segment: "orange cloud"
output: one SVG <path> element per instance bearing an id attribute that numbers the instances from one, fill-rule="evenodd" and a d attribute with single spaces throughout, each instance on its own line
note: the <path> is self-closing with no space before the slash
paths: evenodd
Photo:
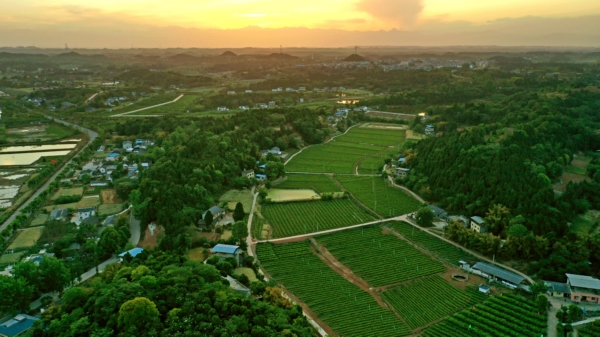
<path id="1" fill-rule="evenodd" d="M 360 11 L 367 13 L 376 18 L 391 24 L 393 28 L 401 28 L 414 26 L 423 11 L 424 7 L 422 0 L 362 0 L 356 4 L 356 8 Z"/>

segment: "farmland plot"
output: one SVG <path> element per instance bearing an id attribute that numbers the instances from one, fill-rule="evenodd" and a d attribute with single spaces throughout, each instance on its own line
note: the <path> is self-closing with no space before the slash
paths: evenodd
<path id="1" fill-rule="evenodd" d="M 340 262 L 348 267 L 372 286 L 377 287 L 399 283 L 418 277 L 436 274 L 446 270 L 444 265 L 418 250 L 404 241 L 390 234 L 382 234 L 382 228 L 378 226 L 369 227 L 349 230 L 342 232 L 316 237 L 317 241 L 325 246 L 329 252 L 335 256 Z"/>
<path id="2" fill-rule="evenodd" d="M 277 185 L 276 188 L 283 189 L 302 189 L 309 188 L 314 190 L 320 193 L 325 193 L 340 192 L 341 189 L 330 177 L 323 175 L 289 174 L 285 181 Z"/>
<path id="3" fill-rule="evenodd" d="M 302 202 L 279 204 L 270 204 L 264 205 L 261 212 L 273 229 L 273 238 L 286 237 L 320 231 L 348 226 L 373 221 L 374 219 L 371 215 L 354 204 L 351 200 L 345 199 L 335 199 L 337 200 L 325 201 Z"/>
<path id="4" fill-rule="evenodd" d="M 411 225 L 404 222 L 390 222 L 385 225 L 397 232 L 405 238 L 430 252 L 440 259 L 445 261 L 453 265 L 458 265 L 460 260 L 476 260 L 477 258 L 461 249 L 432 235 L 418 229 L 416 229 Z"/>
<path id="5" fill-rule="evenodd" d="M 345 279 L 331 269 L 316 256 L 312 253 L 307 242 L 300 242 L 281 245 L 261 244 L 257 246 L 257 253 L 262 265 L 272 277 L 283 285 L 303 302 L 323 321 L 340 336 L 391 336 L 404 336 L 410 333 L 409 328 L 390 311 L 383 308 L 377 303 L 373 297 Z"/>
<path id="6" fill-rule="evenodd" d="M 362 203 L 379 214 L 385 217 L 391 217 L 409 213 L 414 211 L 419 207 L 419 202 L 411 196 L 399 189 L 388 186 L 383 178 L 377 177 L 364 177 L 336 176 L 335 179 L 341 183 L 356 198 Z"/>
<path id="7" fill-rule="evenodd" d="M 503 295 L 491 298 L 483 303 L 478 305 L 473 308 L 465 310 L 425 330 L 422 335 L 425 337 L 454 337 L 458 334 L 461 336 L 470 337 L 489 336 L 493 337 L 516 336 L 545 336 L 547 332 L 547 315 L 539 315 L 534 303 L 524 298 L 515 295 L 503 294 Z"/>
<path id="8" fill-rule="evenodd" d="M 384 299 L 393 306 L 396 311 L 412 329 L 423 326 L 440 319 L 455 313 L 482 301 L 485 299 L 485 295 L 481 293 L 474 287 L 464 290 L 455 287 L 437 275 L 434 275 L 402 284 L 403 285 L 386 290 L 383 294 Z"/>

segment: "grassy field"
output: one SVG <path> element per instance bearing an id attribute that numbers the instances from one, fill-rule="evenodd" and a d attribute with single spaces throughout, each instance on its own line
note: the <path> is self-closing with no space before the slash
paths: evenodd
<path id="1" fill-rule="evenodd" d="M 276 203 L 281 202 L 305 201 L 320 200 L 321 196 L 311 189 L 296 189 L 292 190 L 280 189 L 270 189 L 268 193 L 267 198 Z"/>
<path id="2" fill-rule="evenodd" d="M 362 203 L 379 214 L 385 217 L 391 217 L 406 214 L 415 211 L 420 204 L 416 199 L 399 189 L 388 186 L 383 178 L 377 177 L 362 177 L 336 176 L 335 179 L 339 181 L 350 193 Z"/>
<path id="3" fill-rule="evenodd" d="M 348 226 L 373 221 L 373 217 L 354 204 L 351 200 L 345 199 L 337 199 L 330 201 L 325 201 L 303 202 L 280 204 L 268 204 L 263 206 L 261 211 L 267 222 L 273 229 L 273 238 L 286 237 L 320 231 Z"/>
<path id="4" fill-rule="evenodd" d="M 314 190 L 320 193 L 325 193 L 340 192 L 341 188 L 329 177 L 325 175 L 317 175 L 295 174 L 289 174 L 284 181 L 276 185 L 276 188 L 285 189 L 300 189 L 309 188 Z"/>
<path id="5" fill-rule="evenodd" d="M 471 287 L 465 290 L 455 287 L 441 277 L 435 275 L 408 282 L 396 287 L 389 289 L 382 293 L 383 298 L 390 304 L 412 329 L 424 326 L 469 307 L 484 300 L 486 296 L 478 291 L 477 287 Z"/>
<path id="6" fill-rule="evenodd" d="M 286 170 L 290 172 L 309 172 L 351 174 L 355 173 L 355 166 L 361 159 L 372 156 L 385 149 L 390 146 L 394 146 L 403 142 L 405 135 L 404 131 L 394 130 L 386 130 L 359 128 L 353 128 L 345 134 L 338 137 L 328 143 L 311 147 L 300 153 L 289 162 L 286 166 Z"/>
<path id="7" fill-rule="evenodd" d="M 580 234 L 588 234 L 592 233 L 598 229 L 593 227 L 596 222 L 600 223 L 600 211 L 590 210 L 585 215 L 580 215 L 574 219 L 570 227 L 571 231 Z"/>
<path id="8" fill-rule="evenodd" d="M 381 174 L 385 159 L 390 157 L 399 153 L 399 149 L 396 147 L 380 152 L 365 159 L 360 162 L 358 169 L 358 174 Z"/>
<path id="9" fill-rule="evenodd" d="M 103 204 L 98 207 L 98 211 L 99 215 L 110 215 L 118 213 L 122 211 L 123 209 L 123 204 Z"/>
<path id="10" fill-rule="evenodd" d="M 91 197 L 86 197 L 77 203 L 77 208 L 83 208 L 94 207 L 100 205 L 100 197 L 98 196 L 89 196 Z"/>
<path id="11" fill-rule="evenodd" d="M 354 229 L 316 237 L 317 241 L 326 247 L 328 251 L 332 254 L 343 264 L 374 287 L 395 284 L 419 277 L 445 272 L 446 268 L 443 264 L 418 250 L 404 241 L 391 234 L 382 234 L 382 227 L 376 226 Z"/>
<path id="12" fill-rule="evenodd" d="M 35 227 L 33 228 L 25 229 L 20 232 L 13 242 L 9 245 L 8 249 L 17 249 L 33 247 L 37 241 L 42 235 L 43 227 Z"/>
<path id="13" fill-rule="evenodd" d="M 1 255 L 0 258 L 0 266 L 6 266 L 4 265 L 14 264 L 20 261 L 21 257 L 26 253 L 24 252 L 17 252 L 19 253 L 5 254 Z"/>
<path id="14" fill-rule="evenodd" d="M 241 202 L 244 208 L 245 214 L 249 214 L 251 209 L 253 200 L 253 196 L 250 190 L 247 189 L 243 190 L 231 190 L 227 192 L 218 200 L 228 202 L 229 208 L 234 210 L 237 202 Z"/>
<path id="15" fill-rule="evenodd" d="M 200 262 L 204 261 L 207 257 L 203 252 L 206 249 L 202 247 L 197 247 L 199 248 L 194 248 L 189 250 L 188 253 L 188 257 L 190 260 Z"/>
<path id="16" fill-rule="evenodd" d="M 83 187 L 76 187 L 72 188 L 61 188 L 52 196 L 51 200 L 55 200 L 61 197 L 68 196 L 74 196 L 76 195 L 81 196 L 83 193 Z"/>
<path id="17" fill-rule="evenodd" d="M 63 209 L 61 208 L 68 209 L 77 209 L 77 203 L 72 203 L 68 204 L 55 205 L 47 206 L 42 208 L 49 212 L 50 212 L 56 209 Z"/>
<path id="18" fill-rule="evenodd" d="M 463 260 L 472 261 L 477 260 L 477 258 L 461 249 L 425 232 L 415 228 L 411 225 L 403 222 L 390 222 L 385 225 L 389 227 L 401 235 L 408 240 L 414 243 L 433 254 L 438 258 L 451 264 L 456 266 L 459 264 L 458 261 Z"/>
<path id="19" fill-rule="evenodd" d="M 259 281 L 258 280 L 253 269 L 245 267 L 239 267 L 241 268 L 236 268 L 234 271 L 235 273 L 240 274 L 246 275 L 250 281 L 251 282 Z"/>
<path id="20" fill-rule="evenodd" d="M 160 114 L 180 114 L 187 113 L 188 109 L 191 112 L 194 107 L 196 107 L 195 102 L 198 96 L 194 95 L 186 94 L 177 101 L 177 102 L 165 105 L 134 113 L 133 115 Z M 136 109 L 131 109 L 127 111 L 135 110 Z M 172 99 L 174 99 L 179 95 L 175 95 L 177 96 Z"/>
<path id="21" fill-rule="evenodd" d="M 467 309 L 425 330 L 422 334 L 423 337 L 438 337 L 457 336 L 458 331 L 460 336 L 468 337 L 491 336 L 546 336 L 547 332 L 547 315 L 538 315 L 538 311 L 533 302 L 524 298 L 515 295 L 507 294 L 501 296 L 493 297 L 481 304 L 477 305 L 473 308 Z"/>
<path id="22" fill-rule="evenodd" d="M 35 219 L 31 222 L 31 226 L 38 226 L 42 225 L 48 220 L 49 216 L 48 214 L 38 214 Z"/>
<path id="23" fill-rule="evenodd" d="M 328 267 L 325 263 L 312 253 L 307 242 L 300 242 L 281 245 L 261 244 L 257 246 L 257 253 L 262 265 L 271 276 L 283 285 L 303 302 L 308 305 L 315 314 L 340 336 L 362 336 L 366 337 L 395 336 L 404 336 L 410 334 L 410 329 L 390 311 L 381 307 L 373 297 L 350 282 Z"/>

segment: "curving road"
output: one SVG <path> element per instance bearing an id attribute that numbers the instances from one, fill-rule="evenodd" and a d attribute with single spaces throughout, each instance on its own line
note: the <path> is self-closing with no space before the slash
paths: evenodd
<path id="1" fill-rule="evenodd" d="M 6 229 L 6 228 L 11 222 L 15 220 L 18 215 L 21 214 L 22 210 L 26 207 L 36 198 L 44 191 L 49 187 L 50 183 L 54 181 L 59 174 L 64 171 L 65 168 L 86 148 L 98 137 L 98 133 L 93 131 L 65 121 L 46 115 L 46 117 L 56 122 L 75 129 L 87 134 L 90 138 L 87 144 L 75 155 L 68 161 L 53 175 L 27 200 L 0 226 L 0 232 Z"/>

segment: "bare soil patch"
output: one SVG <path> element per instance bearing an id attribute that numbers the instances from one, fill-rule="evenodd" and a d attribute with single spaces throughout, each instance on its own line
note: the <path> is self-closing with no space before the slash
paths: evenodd
<path id="1" fill-rule="evenodd" d="M 119 198 L 116 192 L 116 190 L 112 189 L 105 189 L 101 191 L 101 195 L 103 203 L 104 204 L 118 204 L 122 202 Z"/>
<path id="2" fill-rule="evenodd" d="M 158 226 L 154 231 L 154 235 L 152 235 L 152 233 L 148 227 L 145 231 L 145 233 L 144 238 L 138 243 L 138 247 L 141 247 L 147 249 L 153 248 L 157 246 L 158 246 L 158 235 L 163 232 L 164 232 L 164 228 L 160 226 Z"/>
<path id="3" fill-rule="evenodd" d="M 562 192 L 565 192 L 567 186 L 569 182 L 578 183 L 584 181 L 588 181 L 590 180 L 587 176 L 583 175 L 565 172 L 561 175 L 560 179 L 561 183 L 556 184 L 553 186 L 554 190 Z"/>
<path id="4" fill-rule="evenodd" d="M 416 133 L 412 130 L 407 130 L 406 133 L 406 140 L 420 140 L 426 137 L 425 136 L 425 135 L 420 134 Z"/>

